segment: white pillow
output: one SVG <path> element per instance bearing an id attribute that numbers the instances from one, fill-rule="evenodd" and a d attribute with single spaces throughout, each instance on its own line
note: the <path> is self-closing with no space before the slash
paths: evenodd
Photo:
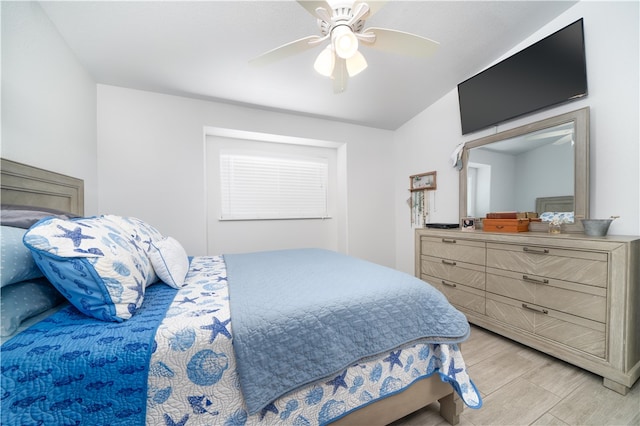
<path id="1" fill-rule="evenodd" d="M 154 269 L 158 277 L 165 283 L 174 288 L 178 289 L 185 285 L 185 280 L 189 267 L 189 260 L 186 251 L 178 241 L 170 236 L 157 241 L 152 242 L 148 254 Z"/>

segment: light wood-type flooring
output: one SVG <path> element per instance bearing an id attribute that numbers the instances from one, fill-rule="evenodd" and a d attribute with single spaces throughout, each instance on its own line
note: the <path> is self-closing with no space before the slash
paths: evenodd
<path id="1" fill-rule="evenodd" d="M 483 397 L 483 407 L 477 410 L 466 407 L 461 416 L 460 425 L 608 425 L 640 425 L 640 379 L 625 397 L 602 386 L 602 378 L 579 368 L 473 325 L 470 339 L 461 346 L 470 376 Z M 436 403 L 393 423 L 392 426 L 419 426 L 448 424 L 438 415 L 438 404 Z"/>

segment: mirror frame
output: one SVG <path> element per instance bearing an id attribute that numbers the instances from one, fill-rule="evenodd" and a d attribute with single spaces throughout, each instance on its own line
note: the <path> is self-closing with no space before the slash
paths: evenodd
<path id="1" fill-rule="evenodd" d="M 462 154 L 462 168 L 459 175 L 459 210 L 460 218 L 467 217 L 467 167 L 470 149 L 516 137 L 569 122 L 573 122 L 575 131 L 574 140 L 574 224 L 562 224 L 563 232 L 583 233 L 582 219 L 589 219 L 589 198 L 590 192 L 589 171 L 590 167 L 589 156 L 590 111 L 588 107 L 580 109 L 511 129 L 465 143 Z"/>

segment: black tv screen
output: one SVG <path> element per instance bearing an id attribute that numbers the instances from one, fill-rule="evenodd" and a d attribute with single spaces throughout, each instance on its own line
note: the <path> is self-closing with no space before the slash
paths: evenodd
<path id="1" fill-rule="evenodd" d="M 587 95 L 587 83 L 583 20 L 582 18 L 521 51 L 463 82 L 458 85 L 458 92 L 461 120 L 462 134 L 473 132 L 534 111 Z"/>

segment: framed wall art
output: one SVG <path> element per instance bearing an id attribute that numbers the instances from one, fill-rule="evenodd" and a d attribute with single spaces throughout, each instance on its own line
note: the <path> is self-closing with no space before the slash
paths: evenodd
<path id="1" fill-rule="evenodd" d="M 433 172 L 429 172 L 410 176 L 410 191 L 414 191 L 435 190 L 437 186 L 436 185 L 436 171 L 431 171 Z"/>

